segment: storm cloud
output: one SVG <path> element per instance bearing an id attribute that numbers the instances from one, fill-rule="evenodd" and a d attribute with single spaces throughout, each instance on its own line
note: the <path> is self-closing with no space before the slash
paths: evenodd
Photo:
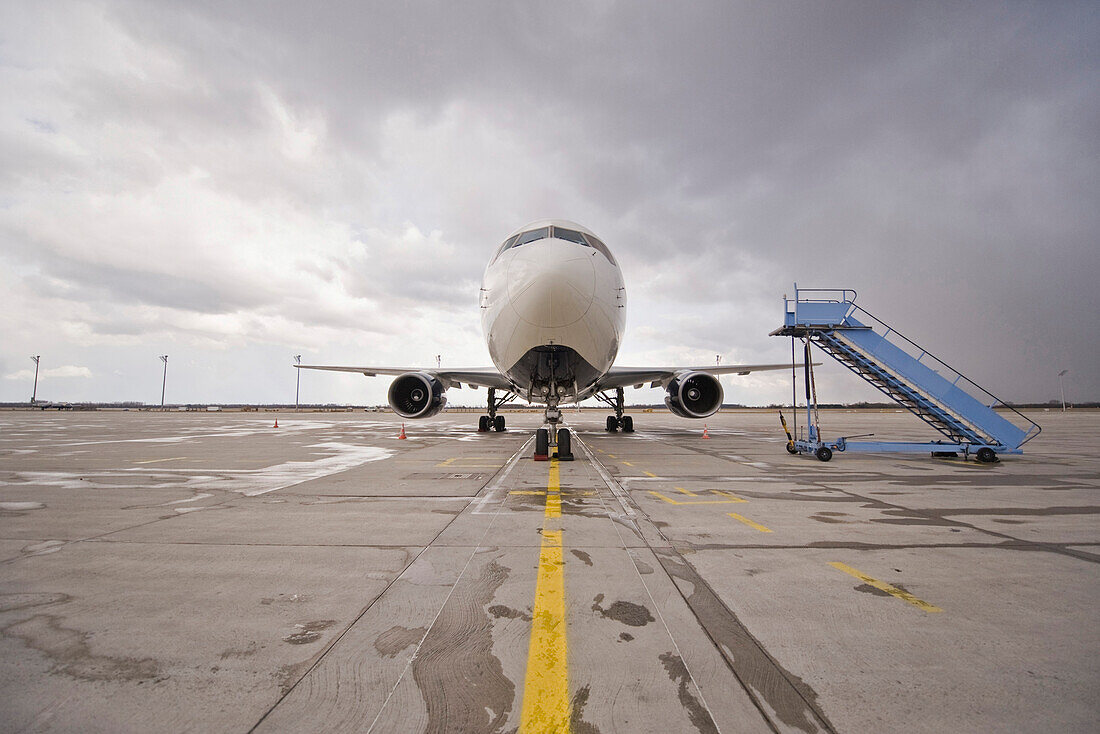
<path id="1" fill-rule="evenodd" d="M 90 379 L 42 381 L 42 397 L 67 400 L 159 399 L 160 354 L 170 353 L 169 401 L 285 401 L 293 398 L 292 354 L 311 362 L 389 365 L 488 365 L 476 304 L 478 283 L 487 258 L 507 233 L 533 218 L 566 217 L 599 232 L 623 265 L 631 303 L 621 365 L 782 361 L 790 345 L 769 336 L 794 285 L 855 288 L 863 306 L 1008 401 L 1056 398 L 1061 368 L 1071 401 L 1100 397 L 1098 162 L 1100 158 L 1100 13 L 1094 3 L 724 2 L 683 4 L 622 2 L 508 3 L 12 2 L 0 11 L 0 281 L 7 298 L 0 316 L 0 370 L 23 376 L 28 356 L 89 370 Z M 387 383 L 350 376 L 312 374 L 303 378 L 304 401 L 382 402 Z M 728 400 L 763 405 L 790 394 L 782 374 L 727 379 Z M 837 367 L 825 365 L 819 386 L 826 400 L 857 400 L 877 395 Z M 0 400 L 26 400 L 21 378 L 0 381 Z"/>

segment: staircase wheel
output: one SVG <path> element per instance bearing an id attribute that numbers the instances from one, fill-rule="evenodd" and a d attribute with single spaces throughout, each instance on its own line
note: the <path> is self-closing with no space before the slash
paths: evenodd
<path id="1" fill-rule="evenodd" d="M 822 446 L 814 453 L 818 459 L 823 462 L 827 462 L 831 459 L 833 454 L 832 450 L 827 447 Z"/>
<path id="2" fill-rule="evenodd" d="M 995 451 L 992 448 L 984 447 L 977 451 L 976 457 L 979 462 L 986 463 L 992 463 L 997 460 Z"/>
<path id="3" fill-rule="evenodd" d="M 786 449 L 788 453 L 793 455 L 798 453 L 798 449 L 791 443 L 786 444 Z"/>

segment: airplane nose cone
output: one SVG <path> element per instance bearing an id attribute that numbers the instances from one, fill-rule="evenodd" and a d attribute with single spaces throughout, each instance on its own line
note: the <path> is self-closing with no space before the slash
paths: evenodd
<path id="1" fill-rule="evenodd" d="M 594 296 L 595 276 L 591 249 L 576 244 L 545 241 L 522 246 L 518 249 L 509 269 L 509 296 L 512 306 L 523 320 L 537 327 L 552 328 L 565 327 L 581 319 L 588 310 Z"/>

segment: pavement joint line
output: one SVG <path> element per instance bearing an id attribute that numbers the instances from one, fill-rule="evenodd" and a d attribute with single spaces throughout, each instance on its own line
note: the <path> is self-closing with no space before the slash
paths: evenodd
<path id="1" fill-rule="evenodd" d="M 565 589 L 563 547 L 561 517 L 559 460 L 551 459 L 549 468 L 541 545 L 534 597 L 529 647 L 522 699 L 521 716 L 519 730 L 525 734 L 540 732 L 569 732 L 569 718 L 568 657 L 564 593 Z"/>
<path id="2" fill-rule="evenodd" d="M 651 544 L 644 537 L 637 524 L 635 511 L 628 505 L 633 504 L 621 486 L 616 487 L 617 483 L 606 470 L 585 443 L 578 438 L 577 442 L 585 453 L 590 463 L 596 470 L 601 479 L 612 493 L 619 501 L 623 509 L 629 516 L 637 534 L 644 544 L 641 548 L 628 546 L 617 523 L 611 520 L 612 511 L 603 500 L 603 495 L 598 494 L 607 512 L 613 528 L 620 542 L 620 546 L 628 557 L 657 617 L 660 621 L 677 655 L 687 672 L 696 695 L 703 705 L 716 731 L 720 731 L 718 723 L 700 686 L 666 619 L 649 586 L 637 565 L 631 550 L 648 550 L 657 568 L 663 568 Z M 770 719 L 761 711 L 763 718 L 774 731 Z M 755 705 L 756 701 L 750 692 L 749 696 Z M 676 588 L 675 582 L 670 578 L 670 582 Z M 687 604 L 689 611 L 695 612 Z M 720 650 L 718 656 L 723 657 Z"/>
<path id="3" fill-rule="evenodd" d="M 443 602 L 416 646 L 383 702 L 367 730 L 367 734 L 371 732 L 381 717 L 389 702 L 419 654 L 420 649 L 446 607 L 477 553 L 483 546 L 509 497 L 505 495 L 493 513 L 482 536 L 473 548 L 467 560 Z M 381 598 L 394 582 L 408 571 L 411 562 L 394 581 L 380 594 L 374 600 L 314 662 L 310 667 L 264 716 L 265 719 L 307 675 L 320 664 L 321 660 L 367 611 L 377 600 Z M 529 444 L 535 439 L 532 435 L 505 464 L 498 475 L 487 486 L 486 497 L 492 496 L 503 483 L 508 474 L 516 465 Z M 423 554 L 462 513 L 454 516 L 420 552 L 417 557 Z M 256 725 L 262 724 L 263 718 Z"/>
<path id="4" fill-rule="evenodd" d="M 705 633 L 714 645 L 730 670 L 761 715 L 769 728 L 778 734 L 779 730 L 772 718 L 773 714 L 769 713 L 760 702 L 758 693 L 744 681 L 726 650 L 717 643 L 711 635 L 711 631 L 699 619 L 697 610 L 691 605 L 683 591 L 673 578 L 669 575 L 670 581 L 694 615 Z M 800 689 L 786 677 L 781 667 L 776 672 L 792 686 L 796 695 L 801 699 L 828 733 L 836 731 L 822 711 L 808 700 Z M 689 568 L 693 568 L 661 528 L 655 525 L 647 512 L 639 505 L 639 510 L 645 519 L 652 525 L 655 532 L 664 542 L 666 548 L 675 554 L 679 561 Z M 684 447 L 697 453 L 720 458 L 719 454 L 705 450 L 695 448 L 686 443 L 675 443 L 654 438 L 659 443 Z M 765 658 L 778 665 L 772 655 L 755 638 L 751 638 Z M 639 536 L 649 549 L 660 566 L 664 568 L 651 542 L 639 533 Z M 696 689 L 706 707 L 706 702 L 696 682 Z M 726 607 L 716 593 L 711 590 L 718 602 Z M 726 606 L 727 612 L 736 619 L 736 615 Z M 708 588 L 706 580 L 700 579 L 701 583 Z M 760 546 L 746 545 L 746 549 Z"/>
<path id="5" fill-rule="evenodd" d="M 908 592 L 870 576 L 841 562 L 830 562 L 829 565 L 854 577 L 871 586 L 887 593 L 929 613 L 943 612 L 941 608 L 920 599 Z"/>
<path id="6" fill-rule="evenodd" d="M 773 531 L 769 528 L 761 524 L 755 522 L 737 513 L 727 513 L 727 515 L 741 522 L 746 525 L 764 533 L 772 533 Z"/>
<path id="7" fill-rule="evenodd" d="M 181 460 L 189 457 L 182 456 L 180 457 L 176 457 L 160 459 L 149 460 L 141 461 L 136 461 L 132 463 L 136 464 L 148 464 L 165 462 Z"/>

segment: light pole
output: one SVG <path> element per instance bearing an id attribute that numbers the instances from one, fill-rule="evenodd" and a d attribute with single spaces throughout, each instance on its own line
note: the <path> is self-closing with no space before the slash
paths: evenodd
<path id="1" fill-rule="evenodd" d="M 297 413 L 299 409 L 299 396 L 300 378 L 301 370 L 296 368 L 296 392 L 295 409 Z M 295 355 L 294 357 L 296 364 L 300 365 L 302 355 Z"/>
<path id="2" fill-rule="evenodd" d="M 1061 398 L 1062 408 L 1062 412 L 1066 412 L 1066 405 L 1064 391 L 1064 385 L 1063 378 L 1069 371 L 1068 369 L 1064 369 L 1058 373 L 1059 378 Z"/>
<path id="3" fill-rule="evenodd" d="M 164 369 L 162 381 L 162 385 L 161 406 L 163 410 L 165 397 L 166 373 L 168 359 L 168 355 L 162 355 L 158 357 L 164 364 Z"/>
<path id="4" fill-rule="evenodd" d="M 37 382 L 39 367 L 39 363 L 41 355 L 36 355 L 29 357 L 36 363 L 34 382 L 34 387 L 33 387 L 31 403 L 33 405 L 36 401 L 36 394 Z"/>

